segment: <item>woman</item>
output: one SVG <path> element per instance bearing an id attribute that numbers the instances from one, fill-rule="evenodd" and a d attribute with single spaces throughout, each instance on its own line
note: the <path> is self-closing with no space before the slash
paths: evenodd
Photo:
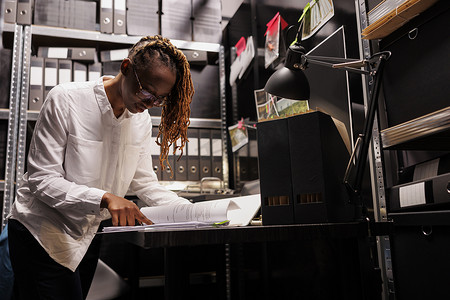
<path id="1" fill-rule="evenodd" d="M 132 47 L 127 58 L 122 61 L 119 74 L 115 77 L 102 77 L 96 82 L 69 83 L 59 85 L 50 91 L 38 118 L 29 150 L 27 171 L 19 185 L 16 199 L 9 216 L 9 239 L 10 255 L 15 277 L 15 291 L 19 299 L 85 299 L 93 277 L 99 254 L 100 240 L 95 235 L 102 220 L 112 218 L 113 225 L 125 226 L 140 223 L 151 224 L 134 203 L 124 198 L 128 190 L 149 205 L 164 205 L 190 202 L 160 186 L 153 170 L 150 150 L 152 122 L 147 109 L 154 106 L 162 106 L 161 122 L 157 141 L 161 147 L 160 164 L 167 160 L 168 152 L 173 143 L 182 152 L 187 140 L 186 134 L 189 123 L 190 103 L 194 92 L 187 58 L 166 39 L 159 36 L 149 36 L 143 38 Z M 178 138 L 182 142 L 177 146 Z"/>

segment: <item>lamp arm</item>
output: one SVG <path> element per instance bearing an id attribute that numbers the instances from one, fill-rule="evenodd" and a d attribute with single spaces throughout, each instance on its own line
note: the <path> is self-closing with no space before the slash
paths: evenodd
<path id="1" fill-rule="evenodd" d="M 359 68 L 368 67 L 368 61 L 366 60 L 349 59 L 345 58 L 329 57 L 311 56 L 305 55 L 307 65 L 308 63 L 330 67 L 336 69 L 344 70 L 355 73 L 367 75 L 370 72 Z M 335 61 L 337 63 L 331 63 Z"/>
<path id="2" fill-rule="evenodd" d="M 373 65 L 376 66 L 369 72 L 373 77 L 373 83 L 370 90 L 369 108 L 366 115 L 363 132 L 361 138 L 358 157 L 356 158 L 354 182 L 351 185 L 349 178 L 349 172 L 345 172 L 347 173 L 344 179 L 344 182 L 352 197 L 351 201 L 355 204 L 362 205 L 361 194 L 362 180 L 368 155 L 368 151 L 372 136 L 373 125 L 378 104 L 379 94 L 381 86 L 381 80 L 383 73 L 384 65 L 387 59 L 390 57 L 391 53 L 386 51 L 387 52 L 381 52 L 373 55 L 370 61 L 374 61 Z"/>

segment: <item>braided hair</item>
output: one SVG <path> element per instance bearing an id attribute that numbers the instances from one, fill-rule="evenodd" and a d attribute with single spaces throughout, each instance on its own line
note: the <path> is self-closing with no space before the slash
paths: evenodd
<path id="1" fill-rule="evenodd" d="M 173 171 L 168 160 L 169 151 L 174 143 L 173 156 L 178 148 L 181 151 L 178 160 L 182 157 L 184 148 L 188 141 L 187 134 L 187 129 L 190 123 L 190 105 L 194 93 L 194 89 L 191 77 L 189 64 L 184 54 L 171 43 L 169 39 L 157 35 L 143 37 L 133 46 L 129 52 L 129 57 L 138 70 L 144 70 L 150 65 L 157 66 L 161 64 L 176 73 L 176 83 L 168 98 L 168 104 L 162 107 L 161 120 L 157 137 L 156 142 L 161 148 L 159 160 L 163 171 L 166 167 L 163 162 L 167 163 L 173 178 Z M 177 139 L 180 139 L 180 146 L 177 145 Z"/>

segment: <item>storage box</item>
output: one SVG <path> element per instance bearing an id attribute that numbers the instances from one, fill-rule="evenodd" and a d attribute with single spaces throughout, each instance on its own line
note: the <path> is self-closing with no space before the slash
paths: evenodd
<path id="1" fill-rule="evenodd" d="M 354 206 L 349 203 L 349 198 L 343 182 L 346 167 L 349 160 L 349 154 L 341 137 L 330 116 L 320 112 L 313 112 L 287 118 L 259 123 L 257 128 L 262 208 L 262 216 L 263 224 L 283 224 L 351 221 L 354 217 Z"/>

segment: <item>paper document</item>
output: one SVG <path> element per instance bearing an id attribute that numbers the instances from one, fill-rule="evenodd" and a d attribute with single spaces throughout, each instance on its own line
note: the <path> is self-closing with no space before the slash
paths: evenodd
<path id="1" fill-rule="evenodd" d="M 190 228 L 209 227 L 232 226 L 244 226 L 248 225 L 259 209 L 261 204 L 260 194 L 247 196 L 229 198 L 200 202 L 192 204 L 185 204 L 150 207 L 144 207 L 140 209 L 144 215 L 156 224 L 150 225 L 128 226 L 113 226 L 104 228 L 102 232 L 144 231 L 142 230 L 154 230 L 162 228 Z"/>

